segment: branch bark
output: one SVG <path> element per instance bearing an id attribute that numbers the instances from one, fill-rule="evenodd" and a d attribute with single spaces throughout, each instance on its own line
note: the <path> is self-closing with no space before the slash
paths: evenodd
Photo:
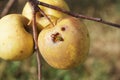
<path id="1" fill-rule="evenodd" d="M 37 60 L 38 66 L 38 80 L 41 80 L 41 76 L 42 78 L 41 73 L 41 63 L 40 54 L 38 46 L 38 34 L 36 22 L 36 11 L 34 11 L 33 14 L 33 26 L 32 24 L 33 28 L 33 36 L 35 44 L 35 48 Z"/>
<path id="2" fill-rule="evenodd" d="M 75 13 L 68 11 L 65 10 L 55 6 L 42 2 L 38 1 L 36 2 L 38 6 L 39 5 L 40 5 L 53 9 L 64 13 L 74 17 L 79 18 L 85 19 L 98 22 L 109 25 L 115 27 L 120 28 L 120 24 L 118 24 L 106 21 L 100 18 L 96 18 L 83 15 Z"/>
<path id="3" fill-rule="evenodd" d="M 37 65 L 38 69 L 38 80 L 41 80 L 42 76 L 41 75 L 41 61 L 40 54 L 38 46 L 38 33 L 36 19 L 36 14 L 39 10 L 38 4 L 37 6 L 36 4 L 36 0 L 29 0 L 30 5 L 31 4 L 33 12 L 32 25 L 33 35 L 35 46 L 36 55 L 37 59 L 38 67 Z"/>
<path id="4" fill-rule="evenodd" d="M 38 67 L 37 65 L 38 73 L 38 80 L 41 80 L 41 76 L 42 78 L 41 73 L 41 63 L 40 54 L 38 46 L 38 35 L 36 23 L 36 12 L 33 12 L 33 26 L 32 24 L 33 28 L 33 36 L 35 44 L 35 48 L 37 60 L 37 63 Z"/>

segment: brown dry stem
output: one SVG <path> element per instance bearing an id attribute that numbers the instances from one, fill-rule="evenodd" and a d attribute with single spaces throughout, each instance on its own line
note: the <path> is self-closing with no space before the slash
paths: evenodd
<path id="1" fill-rule="evenodd" d="M 31 5 L 33 12 L 32 24 L 33 36 L 34 41 L 35 45 L 36 57 L 37 57 L 38 69 L 38 80 L 41 80 L 42 76 L 41 75 L 41 61 L 40 54 L 38 46 L 38 33 L 36 19 L 36 14 L 39 10 L 39 7 L 35 4 L 35 0 L 29 0 L 29 2 Z"/>

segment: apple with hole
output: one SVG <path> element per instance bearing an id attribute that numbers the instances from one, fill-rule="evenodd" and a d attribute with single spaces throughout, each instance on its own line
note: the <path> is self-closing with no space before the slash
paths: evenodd
<path id="1" fill-rule="evenodd" d="M 13 60 L 13 61 L 26 59 L 27 58 L 31 56 L 33 52 L 33 50 L 34 44 L 32 35 L 29 31 L 29 27 L 31 27 L 26 24 L 30 21 L 29 20 L 20 14 L 10 14 L 8 15 L 7 15 L 0 19 L 0 58 L 1 58 L 5 60 Z"/>
<path id="2" fill-rule="evenodd" d="M 86 58 L 88 54 L 89 48 L 89 34 L 87 29 L 83 22 L 76 18 L 70 17 L 65 17 L 67 18 L 63 18 L 59 20 L 55 26 L 50 25 L 43 29 L 39 34 L 38 39 L 38 43 L 39 49 L 41 53 L 41 54 L 47 63 L 53 67 L 59 69 L 69 69 L 73 68 L 78 65 L 82 63 Z"/>
<path id="3" fill-rule="evenodd" d="M 67 15 L 63 13 L 49 8 L 45 7 L 39 5 L 39 6 L 45 13 L 45 14 L 49 15 L 48 16 L 53 22 L 54 24 L 54 20 L 56 23 L 56 20 L 62 17 L 68 16 Z M 39 1 L 53 5 L 59 7 L 68 11 L 69 11 L 69 8 L 67 4 L 64 0 L 39 0 Z M 45 27 L 49 24 L 51 24 L 48 20 L 47 22 L 47 18 L 40 14 L 40 12 L 37 12 L 36 19 L 37 17 L 37 23 L 41 25 L 42 26 L 37 26 L 40 28 L 38 29 L 43 29 Z M 22 12 L 22 16 L 23 15 L 29 19 L 30 20 L 32 20 L 32 12 L 31 5 L 27 2 L 24 7 Z"/>

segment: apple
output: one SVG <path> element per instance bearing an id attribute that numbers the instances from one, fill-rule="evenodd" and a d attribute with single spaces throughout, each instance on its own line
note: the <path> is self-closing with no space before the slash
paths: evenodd
<path id="1" fill-rule="evenodd" d="M 67 16 L 67 15 L 63 13 L 49 8 L 45 7 L 39 5 L 39 6 L 48 16 L 49 18 L 50 16 L 51 22 L 52 20 L 54 24 L 54 19 L 56 22 L 57 19 Z M 67 4 L 64 0 L 39 0 L 39 1 L 47 3 L 61 8 L 66 10 L 69 11 L 69 8 Z M 51 23 L 47 20 L 47 18 L 40 14 L 42 13 L 39 12 L 38 11 L 36 16 L 37 18 L 37 23 L 42 26 L 37 26 L 40 28 L 38 29 L 42 29 Z M 32 18 L 32 13 L 31 4 L 30 6 L 29 2 L 27 2 L 24 7 L 22 12 L 22 16 L 23 15 L 29 19 L 30 21 Z M 42 24 L 43 23 L 45 24 Z"/>
<path id="2" fill-rule="evenodd" d="M 53 24 L 55 25 L 58 19 L 59 18 L 57 18 L 53 16 L 48 16 L 49 18 L 52 22 L 52 23 L 45 17 L 38 18 L 37 16 L 36 20 L 38 24 L 37 28 L 38 26 L 38 30 L 40 30 L 44 29 L 44 27 L 48 26 L 48 25 Z M 45 26 L 43 27 L 40 26 Z"/>
<path id="3" fill-rule="evenodd" d="M 39 34 L 38 39 L 38 43 L 39 49 L 41 53 L 41 54 L 47 63 L 53 67 L 59 69 L 69 69 L 73 68 L 78 65 L 82 63 L 86 58 L 88 54 L 89 48 L 89 34 L 87 29 L 83 22 L 76 18 L 70 17 L 65 17 L 67 18 L 63 18 L 59 20 L 58 20 L 57 24 L 53 27 L 54 26 L 50 25 L 43 29 Z"/>
<path id="4" fill-rule="evenodd" d="M 62 9 L 64 9 L 68 11 L 69 11 L 69 8 L 66 2 L 64 1 L 66 0 L 39 0 L 39 1 L 49 4 L 56 6 Z M 63 13 L 52 9 L 46 7 L 40 6 L 43 11 L 48 15 L 53 16 L 59 18 L 66 16 L 67 15 Z"/>
<path id="5" fill-rule="evenodd" d="M 0 19 L 0 58 L 4 59 L 5 60 L 13 60 L 13 61 L 26 59 L 27 58 L 31 56 L 33 52 L 33 48 L 34 46 L 32 34 L 30 33 L 28 29 L 30 28 L 28 27 L 31 27 L 26 24 L 30 21 L 29 20 L 20 14 L 11 14 L 7 15 Z"/>

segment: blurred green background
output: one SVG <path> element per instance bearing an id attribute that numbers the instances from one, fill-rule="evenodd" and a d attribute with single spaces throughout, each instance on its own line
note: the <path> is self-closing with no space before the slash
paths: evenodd
<path id="1" fill-rule="evenodd" d="M 83 20 L 87 27 L 89 31 L 90 35 L 90 39 L 91 43 L 90 48 L 89 55 L 85 62 L 81 65 L 73 69 L 69 70 L 58 70 L 51 67 L 43 60 L 42 61 L 42 80 L 120 80 L 120 29 L 118 28 L 116 28 L 106 25 L 96 22 L 85 20 Z M 66 1 L 70 7 L 72 12 L 74 12 L 90 16 L 95 17 L 99 17 L 104 19 L 105 20 L 116 23 L 120 24 L 120 0 L 66 0 Z M 0 80 L 37 80 L 37 63 L 35 53 L 34 55 L 30 57 L 30 58 L 23 61 L 17 62 L 10 62 L 0 59 Z M 16 0 L 16 1 L 9 13 L 21 13 L 22 9 L 24 5 L 27 0 Z M 8 1 L 9 0 L 0 0 L 0 14 Z"/>

